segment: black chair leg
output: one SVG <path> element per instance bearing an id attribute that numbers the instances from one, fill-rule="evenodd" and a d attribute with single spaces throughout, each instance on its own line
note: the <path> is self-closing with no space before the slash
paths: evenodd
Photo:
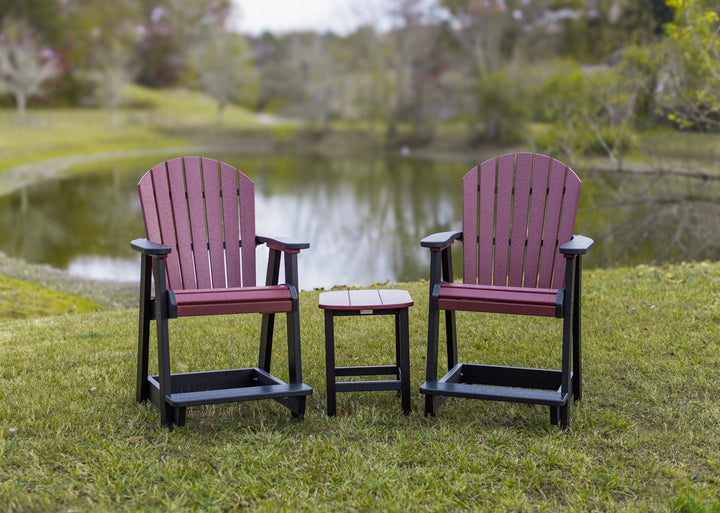
<path id="1" fill-rule="evenodd" d="M 173 421 L 175 425 L 180 426 L 185 426 L 186 408 L 184 407 L 177 407 L 173 409 Z"/>
<path id="2" fill-rule="evenodd" d="M 326 389 L 327 415 L 332 417 L 336 415 L 336 409 L 335 368 L 334 333 L 334 317 L 332 311 L 325 310 L 324 318 L 325 326 L 325 345 L 326 367 Z"/>
<path id="3" fill-rule="evenodd" d="M 553 425 L 557 425 L 559 421 L 560 414 L 559 409 L 559 407 L 551 406 L 550 409 L 550 423 Z"/>
<path id="4" fill-rule="evenodd" d="M 559 408 L 560 424 L 562 429 L 567 429 L 569 425 L 569 409 L 570 407 L 569 402 Z"/>
<path id="5" fill-rule="evenodd" d="M 150 332 L 150 326 L 153 306 L 151 296 L 151 289 L 152 258 L 143 255 L 141 265 L 141 286 L 139 302 L 138 352 L 137 363 L 136 402 L 142 402 L 149 398 L 149 389 L 147 381 L 148 375 L 149 342 Z"/>
<path id="6" fill-rule="evenodd" d="M 426 380 L 428 382 L 437 382 L 438 361 L 439 315 L 439 311 L 431 305 L 429 310 L 428 331 L 428 338 Z M 427 395 L 425 402 L 425 412 L 426 416 L 435 416 L 436 412 L 436 405 L 435 396 Z"/>
<path id="7" fill-rule="evenodd" d="M 270 372 L 273 338 L 275 315 L 274 313 L 267 313 L 262 315 L 262 321 L 260 346 L 259 363 L 258 367 L 267 372 Z"/>
<path id="8" fill-rule="evenodd" d="M 138 336 L 138 350 L 136 390 L 136 402 L 143 402 L 149 398 L 149 391 L 147 379 L 148 375 L 149 343 L 149 321 L 147 312 L 140 312 L 140 328 Z"/>
<path id="9" fill-rule="evenodd" d="M 289 405 L 290 403 L 291 417 L 301 420 L 304 418 L 306 407 L 306 398 L 307 397 L 303 396 L 298 397 L 290 398 Z"/>
<path id="10" fill-rule="evenodd" d="M 446 310 L 445 315 L 447 344 L 448 366 L 448 371 L 452 369 L 458 362 L 457 343 L 456 320 L 456 315 L 454 310 Z"/>

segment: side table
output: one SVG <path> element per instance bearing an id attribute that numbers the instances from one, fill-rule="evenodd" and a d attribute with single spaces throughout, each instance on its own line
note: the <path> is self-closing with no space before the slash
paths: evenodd
<path id="1" fill-rule="evenodd" d="M 410 393 L 408 308 L 414 304 L 409 292 L 403 290 L 365 290 L 334 291 L 319 293 L 319 307 L 325 311 L 325 334 L 327 397 L 327 414 L 333 417 L 336 413 L 336 392 L 365 391 L 399 390 L 401 394 L 403 411 L 406 415 L 410 413 L 411 405 Z M 334 318 L 340 316 L 362 316 L 365 315 L 395 315 L 395 365 L 360 366 L 350 367 L 335 367 Z M 397 378 L 393 380 L 357 381 L 346 381 L 336 382 L 336 377 L 382 376 L 393 375 Z"/>

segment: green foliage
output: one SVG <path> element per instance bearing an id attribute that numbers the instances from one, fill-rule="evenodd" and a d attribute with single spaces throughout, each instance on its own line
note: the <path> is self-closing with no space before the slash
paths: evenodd
<path id="1" fill-rule="evenodd" d="M 48 43 L 55 45 L 59 44 L 65 37 L 66 25 L 66 17 L 62 15 L 62 0 L 0 0 L 0 24 L 7 19 L 21 19 L 26 21 L 37 31 L 41 33 Z"/>
<path id="2" fill-rule="evenodd" d="M 591 153 L 601 154 L 610 158 L 614 165 L 620 167 L 624 153 L 637 143 L 633 128 L 635 121 L 633 109 L 636 100 L 635 83 L 626 79 L 618 70 L 604 67 L 590 68 L 583 70 L 571 67 L 553 74 L 539 93 L 542 108 L 538 109 L 538 114 L 543 121 L 552 123 L 552 127 L 546 134 L 535 141 L 536 145 L 545 151 L 552 153 L 559 152 L 570 156 Z"/>
<path id="3" fill-rule="evenodd" d="M 676 19 L 666 26 L 667 38 L 664 47 L 663 68 L 666 78 L 661 99 L 665 113 L 670 121 L 681 128 L 720 130 L 720 16 L 714 3 L 699 0 L 690 2 L 682 0 L 668 0 L 668 4 L 676 10 Z"/>
<path id="4" fill-rule="evenodd" d="M 478 82 L 476 88 L 475 104 L 477 120 L 481 123 L 478 132 L 473 138 L 487 142 L 496 142 L 515 143 L 524 140 L 530 115 L 528 103 L 528 95 L 524 84 L 517 75 L 505 70 L 484 74 Z"/>
<path id="5" fill-rule="evenodd" d="M 300 293 L 304 380 L 314 388 L 304 421 L 293 420 L 286 409 L 271 401 L 188 408 L 186 426 L 170 432 L 160 427 L 157 408 L 134 402 L 136 309 L 0 323 L 0 384 L 4 393 L 0 406 L 0 509 L 4 511 L 505 511 L 718 511 L 720 412 L 718 393 L 720 358 L 720 264 L 700 263 L 659 267 L 646 266 L 585 273 L 583 284 L 584 397 L 571 408 L 571 428 L 565 432 L 549 424 L 548 407 L 450 399 L 433 419 L 423 416 L 423 398 L 416 392 L 423 379 L 427 317 L 427 283 L 400 284 L 416 301 L 410 312 L 411 369 L 413 412 L 403 417 L 398 396 L 389 392 L 346 393 L 338 395 L 338 417 L 325 416 L 323 323 L 316 292 Z M 467 313 L 458 317 L 460 360 L 533 365 L 556 365 L 558 320 Z M 172 363 L 176 371 L 252 365 L 256 358 L 261 318 L 247 315 L 172 320 L 171 332 L 178 352 Z M 336 330 L 339 364 L 385 363 L 391 359 L 394 327 L 390 319 L 346 318 Z M 284 344 L 284 316 L 279 316 L 273 369 L 281 378 L 287 371 Z"/>

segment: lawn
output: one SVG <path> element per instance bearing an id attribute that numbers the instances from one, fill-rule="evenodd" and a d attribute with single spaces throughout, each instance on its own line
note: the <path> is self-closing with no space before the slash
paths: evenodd
<path id="1" fill-rule="evenodd" d="M 16 112 L 12 109 L 0 109 L 0 171 L 39 161 L 79 156 L 92 157 L 111 153 L 186 147 L 196 144 L 210 144 L 214 137 L 235 133 L 242 130 L 263 130 L 262 126 L 249 111 L 235 106 L 227 107 L 223 124 L 218 126 L 216 107 L 211 99 L 199 93 L 183 90 L 155 91 L 132 85 L 127 91 L 128 107 L 114 113 L 104 110 L 88 108 L 56 109 L 31 109 L 28 114 L 29 121 L 23 125 L 17 125 Z"/>
<path id="2" fill-rule="evenodd" d="M 423 379 L 427 310 L 427 283 L 397 284 L 411 292 L 416 303 L 410 313 L 413 412 L 403 417 L 398 396 L 392 392 L 339 394 L 337 418 L 326 418 L 322 312 L 317 307 L 317 291 L 301 292 L 304 380 L 314 388 L 304 421 L 292 420 L 288 411 L 273 401 L 189 408 L 186 425 L 171 432 L 160 427 L 156 408 L 134 402 L 137 309 L 105 309 L 20 320 L 0 320 L 0 510 L 5 511 L 533 511 L 720 511 L 720 262 L 588 271 L 584 281 L 584 401 L 572 407 L 569 431 L 550 425 L 547 407 L 452 399 L 441 407 L 436 418 L 425 418 L 418 388 Z M 458 315 L 461 361 L 548 366 L 556 365 L 559 320 L 504 316 Z M 257 316 L 179 319 L 170 326 L 178 357 L 173 360 L 174 371 L 254 365 L 260 328 Z M 387 318 L 343 318 L 336 326 L 338 365 L 391 360 L 392 321 Z M 273 372 L 286 377 L 284 348 L 278 336 Z"/>
<path id="3" fill-rule="evenodd" d="M 407 418 L 401 414 L 399 397 L 391 392 L 339 394 L 337 418 L 326 418 L 323 325 L 315 291 L 301 293 L 304 381 L 314 388 L 304 421 L 292 420 L 288 411 L 273 401 L 189 408 L 186 426 L 170 432 L 160 427 L 157 409 L 134 401 L 137 309 L 128 307 L 128 290 L 107 289 L 0 257 L 0 511 L 524 511 L 649 511 L 720 512 L 720 262 L 590 271 L 584 278 L 584 401 L 572 407 L 569 431 L 550 425 L 546 407 L 452 399 L 432 418 L 425 418 L 418 388 L 424 378 L 428 284 L 396 284 L 411 291 L 416 303 L 410 313 L 411 369 L 414 411 Z M 185 91 L 157 93 L 135 87 L 129 91 L 130 107 L 117 115 L 93 109 L 32 110 L 30 126 L 15 126 L 13 110 L 0 110 L 0 194 L 33 176 L 39 179 L 67 166 L 127 153 L 211 145 L 262 151 L 287 138 L 298 126 L 282 124 L 268 128 L 242 109 L 230 108 L 221 127 L 216 124 L 215 107 L 206 97 Z M 458 315 L 460 361 L 557 367 L 559 321 L 488 315 Z M 255 365 L 260 326 L 258 316 L 173 320 L 174 371 Z M 338 365 L 391 362 L 393 325 L 388 318 L 342 318 L 336 328 Z M 277 335 L 273 372 L 286 378 L 284 347 Z M 674 133 L 667 146 L 683 157 L 690 136 Z M 714 139 L 702 138 L 703 147 L 716 148 Z M 285 331 L 280 318 L 278 336 Z"/>

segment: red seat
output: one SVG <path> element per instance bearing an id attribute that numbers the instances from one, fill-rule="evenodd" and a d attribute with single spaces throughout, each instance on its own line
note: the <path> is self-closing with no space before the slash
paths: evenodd
<path id="1" fill-rule="evenodd" d="M 443 310 L 458 310 L 480 312 L 516 314 L 557 317 L 558 308 L 562 308 L 562 296 L 557 289 L 531 289 L 515 287 L 504 287 L 471 285 L 451 283 L 442 283 L 440 289 L 438 307 Z"/>
<path id="2" fill-rule="evenodd" d="M 149 399 L 160 409 L 163 426 L 184 425 L 186 406 L 261 399 L 274 399 L 290 409 L 293 416 L 304 415 L 306 398 L 313 390 L 302 382 L 298 297 L 297 254 L 309 244 L 292 240 L 259 236 L 255 233 L 254 184 L 248 177 L 231 166 L 211 159 L 184 157 L 160 163 L 144 175 L 138 185 L 147 238 L 132 241 L 131 246 L 142 254 L 137 382 L 137 401 Z M 179 374 L 171 374 L 168 320 L 176 317 L 246 313 L 263 313 L 258 367 Z M 270 374 L 274 315 L 285 312 L 287 317 L 289 384 Z M 267 244 L 270 252 L 265 286 L 256 286 L 255 250 L 258 244 Z M 148 376 L 149 333 L 151 321 L 156 321 L 158 348 L 158 376 Z M 278 284 L 281 256 L 284 261 L 285 284 Z"/>
<path id="3" fill-rule="evenodd" d="M 594 242 L 589 238 L 573 234 L 581 181 L 572 170 L 557 160 L 539 154 L 517 153 L 490 159 L 468 172 L 463 179 L 463 231 L 434 234 L 422 240 L 421 245 L 430 249 L 431 256 L 427 367 L 427 378 L 420 390 L 426 397 L 426 414 L 433 415 L 446 398 L 450 396 L 543 404 L 550 406 L 551 422 L 567 426 L 569 422 L 569 398 L 581 399 L 581 358 L 580 329 L 581 255 L 586 254 Z M 562 361 L 560 370 L 534 369 L 458 363 L 455 313 L 461 311 L 557 317 L 563 319 Z M 439 310 L 445 311 L 448 359 L 448 373 L 438 381 Z M 455 240 L 463 241 L 463 280 L 460 284 L 453 281 L 451 247 Z"/>
<path id="4" fill-rule="evenodd" d="M 288 312 L 292 311 L 292 296 L 287 286 L 279 285 L 275 286 L 219 289 L 202 289 L 174 291 L 177 304 L 177 316 L 226 314 Z"/>

